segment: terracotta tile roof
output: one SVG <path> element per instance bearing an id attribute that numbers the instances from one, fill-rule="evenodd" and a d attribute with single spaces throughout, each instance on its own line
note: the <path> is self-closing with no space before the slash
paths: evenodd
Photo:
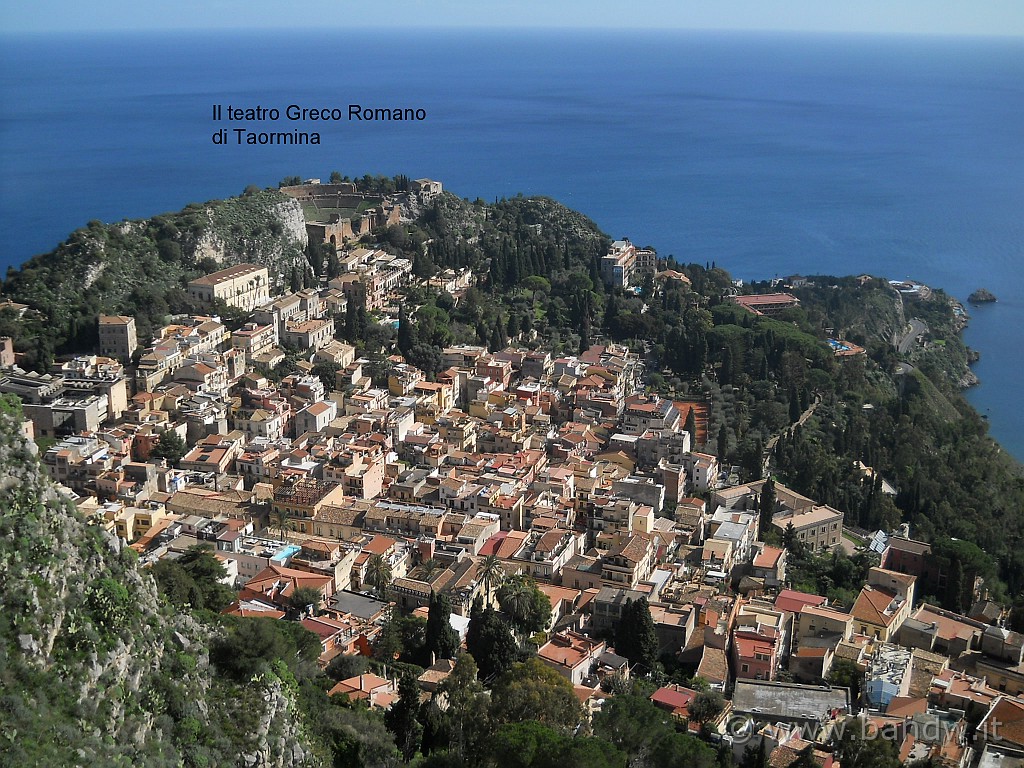
<path id="1" fill-rule="evenodd" d="M 639 563 L 647 553 L 648 549 L 648 540 L 638 535 L 632 535 L 620 543 L 609 552 L 611 557 L 620 556 L 634 563 Z"/>
<path id="2" fill-rule="evenodd" d="M 724 650 L 705 645 L 697 672 L 699 676 L 711 683 L 725 683 L 729 677 L 727 656 Z"/>
<path id="3" fill-rule="evenodd" d="M 754 559 L 753 566 L 757 568 L 775 568 L 784 553 L 783 549 L 766 545 L 758 555 Z"/>
<path id="4" fill-rule="evenodd" d="M 368 543 L 363 546 L 363 551 L 375 554 L 382 555 L 389 551 L 397 544 L 396 540 L 385 536 L 375 535 Z"/>
<path id="5" fill-rule="evenodd" d="M 650 698 L 653 703 L 666 710 L 683 717 L 687 716 L 688 706 L 696 695 L 696 691 L 674 684 L 662 687 L 653 693 Z"/>
<path id="6" fill-rule="evenodd" d="M 901 696 L 896 696 L 889 703 L 886 709 L 886 714 L 895 717 L 909 717 L 915 714 L 926 714 L 928 706 L 927 699 L 921 697 Z"/>
<path id="7" fill-rule="evenodd" d="M 913 618 L 926 624 L 936 624 L 938 637 L 947 641 L 955 638 L 968 640 L 981 630 L 950 616 L 945 616 L 932 610 L 926 605 L 920 608 L 913 616 Z"/>
<path id="8" fill-rule="evenodd" d="M 377 689 L 390 687 L 390 681 L 370 673 L 361 675 L 338 682 L 327 694 L 331 696 L 345 694 L 351 699 L 355 700 L 368 698 Z"/>
<path id="9" fill-rule="evenodd" d="M 879 588 L 866 585 L 862 589 L 859 595 L 851 613 L 855 619 L 881 626 L 888 626 L 894 621 L 898 613 L 889 609 L 896 597 L 894 593 Z"/>
<path id="10" fill-rule="evenodd" d="M 538 656 L 543 660 L 555 666 L 562 666 L 574 668 L 581 664 L 586 663 L 601 653 L 605 647 L 605 642 L 572 632 L 565 632 L 554 636 L 538 650 Z"/>
<path id="11" fill-rule="evenodd" d="M 988 739 L 994 741 L 1008 742 L 1012 745 L 1024 746 L 1024 701 L 1003 696 L 999 698 L 979 725 L 979 729 L 983 731 Z"/>
<path id="12" fill-rule="evenodd" d="M 804 606 L 819 606 L 826 602 L 826 598 L 819 595 L 810 594 L 788 589 L 783 589 L 779 594 L 774 603 L 774 607 L 779 610 L 787 611 L 793 613 L 798 613 L 802 610 Z"/>

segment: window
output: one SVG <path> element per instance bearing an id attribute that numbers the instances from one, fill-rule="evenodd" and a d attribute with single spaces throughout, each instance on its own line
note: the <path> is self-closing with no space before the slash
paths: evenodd
<path id="1" fill-rule="evenodd" d="M 749 671 L 749 667 L 748 664 L 743 664 L 741 668 L 741 671 L 745 673 Z"/>

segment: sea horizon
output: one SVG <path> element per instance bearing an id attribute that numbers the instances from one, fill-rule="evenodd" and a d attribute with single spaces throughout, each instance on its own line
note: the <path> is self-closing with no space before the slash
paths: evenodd
<path id="1" fill-rule="evenodd" d="M 983 383 L 966 394 L 1009 453 L 1024 459 L 1024 417 L 1014 401 L 1016 371 L 1024 364 L 1024 222 L 1024 155 L 1018 133 L 1024 122 L 1024 40 L 1015 37 L 839 33 L 530 28 L 517 31 L 451 27 L 393 30 L 370 56 L 355 48 L 333 50 L 331 32 L 248 30 L 150 32 L 3 33 L 0 111 L 0 233 L 4 237 L 3 267 L 14 266 L 53 248 L 86 222 L 146 218 L 199 201 L 237 195 L 248 185 L 275 186 L 283 176 L 327 177 L 331 172 L 435 177 L 460 196 L 490 198 L 545 194 L 589 216 L 613 238 L 625 236 L 684 262 L 716 262 L 744 281 L 793 274 L 868 274 L 919 280 L 964 301 L 975 288 L 990 288 L 1000 301 L 973 309 L 964 340 L 983 355 L 975 370 Z M 321 146 L 216 147 L 211 142 L 211 103 L 411 105 L 429 113 L 422 125 L 327 125 Z M 273 59 L 253 51 L 252 40 L 275 42 L 278 50 L 302 53 Z"/>

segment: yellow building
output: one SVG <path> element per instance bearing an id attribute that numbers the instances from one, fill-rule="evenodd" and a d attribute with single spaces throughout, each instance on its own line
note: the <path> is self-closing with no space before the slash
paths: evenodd
<path id="1" fill-rule="evenodd" d="M 253 309 L 269 300 L 269 277 L 267 267 L 246 263 L 233 266 L 188 282 L 188 291 L 191 298 L 209 304 L 218 299 L 229 305 L 248 310 Z"/>

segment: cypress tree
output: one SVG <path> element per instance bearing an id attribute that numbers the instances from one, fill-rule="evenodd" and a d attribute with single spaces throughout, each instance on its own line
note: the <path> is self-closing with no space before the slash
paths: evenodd
<path id="1" fill-rule="evenodd" d="M 728 446 L 729 430 L 727 424 L 723 423 L 719 430 L 717 442 L 717 454 L 720 462 L 724 463 L 727 454 Z"/>
<path id="2" fill-rule="evenodd" d="M 430 597 L 426 630 L 425 650 L 427 654 L 432 654 L 438 659 L 453 659 L 458 651 L 460 642 L 458 635 L 450 623 L 451 607 L 449 598 L 443 594 L 437 594 L 432 591 Z"/>
<path id="3" fill-rule="evenodd" d="M 396 744 L 405 762 L 411 761 L 419 749 L 423 731 L 423 727 L 418 718 L 420 706 L 419 699 L 419 689 L 416 679 L 407 671 L 399 681 L 399 698 L 384 715 L 385 726 L 394 735 Z"/>
<path id="4" fill-rule="evenodd" d="M 616 630 L 615 652 L 628 659 L 631 665 L 646 674 L 651 672 L 657 659 L 659 645 L 654 624 L 646 598 L 642 597 L 637 600 L 628 600 L 623 608 L 622 615 Z"/>
<path id="5" fill-rule="evenodd" d="M 696 446 L 696 423 L 695 408 L 691 406 L 687 415 L 684 428 L 690 435 L 692 444 Z"/>
<path id="6" fill-rule="evenodd" d="M 765 534 L 770 527 L 776 504 L 776 498 L 775 483 L 773 478 L 769 476 L 763 486 L 758 500 L 759 522 L 759 538 L 763 539 Z"/>
<path id="7" fill-rule="evenodd" d="M 400 306 L 398 322 L 399 321 L 397 345 L 403 355 L 407 355 L 416 343 L 415 330 L 408 316 L 404 303 Z"/>

